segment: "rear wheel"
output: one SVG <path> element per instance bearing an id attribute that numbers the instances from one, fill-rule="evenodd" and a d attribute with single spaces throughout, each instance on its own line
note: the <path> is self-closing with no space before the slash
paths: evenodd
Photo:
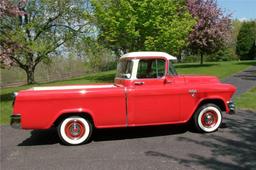
<path id="1" fill-rule="evenodd" d="M 198 108 L 198 109 L 194 115 L 194 119 L 195 127 L 196 127 L 198 131 L 208 133 L 213 132 L 217 130 L 221 124 L 222 120 L 222 116 L 220 108 L 217 105 L 213 104 L 206 104 L 202 106 Z"/>
<path id="2" fill-rule="evenodd" d="M 59 125 L 58 128 L 58 133 L 60 138 L 64 144 L 71 145 L 77 145 L 85 143 L 89 141 L 92 133 L 92 124 L 88 119 L 78 116 L 72 116 L 64 119 L 63 120 Z"/>

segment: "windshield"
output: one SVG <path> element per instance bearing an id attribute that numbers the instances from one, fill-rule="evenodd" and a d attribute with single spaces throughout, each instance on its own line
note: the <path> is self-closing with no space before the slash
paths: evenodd
<path id="1" fill-rule="evenodd" d="M 131 79 L 129 78 L 131 78 L 132 70 L 132 61 L 130 60 L 120 60 L 117 67 L 117 72 L 116 77 L 123 78 Z"/>

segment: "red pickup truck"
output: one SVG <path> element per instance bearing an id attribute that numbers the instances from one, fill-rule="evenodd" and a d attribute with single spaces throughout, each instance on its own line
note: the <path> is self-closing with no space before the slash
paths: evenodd
<path id="1" fill-rule="evenodd" d="M 171 124 L 185 123 L 192 121 L 198 130 L 206 133 L 216 131 L 222 123 L 222 113 L 234 113 L 235 108 L 231 98 L 236 89 L 233 85 L 221 83 L 216 77 L 210 76 L 202 76 L 180 75 L 177 74 L 172 63 L 176 58 L 166 53 L 160 52 L 133 52 L 125 54 L 121 57 L 117 68 L 117 72 L 114 84 L 78 85 L 61 86 L 39 87 L 35 87 L 15 93 L 13 105 L 13 113 L 11 116 L 11 126 L 15 128 L 30 129 L 47 129 L 56 126 L 60 138 L 65 144 L 76 145 L 88 142 L 94 128 L 111 128 Z"/>

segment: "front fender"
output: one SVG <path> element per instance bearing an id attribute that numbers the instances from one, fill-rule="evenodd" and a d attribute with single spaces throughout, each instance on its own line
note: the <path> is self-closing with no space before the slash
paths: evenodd
<path id="1" fill-rule="evenodd" d="M 186 115 L 185 122 L 186 122 L 190 120 L 196 111 L 202 104 L 207 103 L 212 103 L 218 105 L 222 111 L 227 111 L 228 113 L 229 109 L 227 105 L 226 100 L 224 97 L 220 96 L 213 95 L 215 96 L 210 96 L 202 98 L 199 100 L 197 102 L 194 107 L 193 106 L 192 113 L 191 111 L 187 117 Z"/>

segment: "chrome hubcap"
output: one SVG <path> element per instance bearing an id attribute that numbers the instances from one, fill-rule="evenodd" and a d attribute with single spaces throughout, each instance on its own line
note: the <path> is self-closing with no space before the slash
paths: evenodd
<path id="1" fill-rule="evenodd" d="M 68 122 L 65 127 L 65 132 L 67 136 L 71 139 L 79 139 L 85 134 L 85 130 L 86 130 L 82 122 L 78 120 L 73 120 L 69 122 Z"/>
<path id="2" fill-rule="evenodd" d="M 81 131 L 79 126 L 78 126 L 76 122 L 75 122 L 70 126 L 70 130 L 69 128 L 71 134 L 74 136 L 77 136 L 80 132 Z"/>
<path id="3" fill-rule="evenodd" d="M 209 114 L 208 113 L 205 117 L 205 123 L 208 124 L 212 124 L 214 118 L 213 115 Z"/>
<path id="4" fill-rule="evenodd" d="M 211 127 L 215 126 L 218 120 L 218 117 L 216 112 L 211 110 L 212 111 L 208 111 L 203 114 L 201 118 L 202 125 L 207 128 L 211 128 Z"/>

